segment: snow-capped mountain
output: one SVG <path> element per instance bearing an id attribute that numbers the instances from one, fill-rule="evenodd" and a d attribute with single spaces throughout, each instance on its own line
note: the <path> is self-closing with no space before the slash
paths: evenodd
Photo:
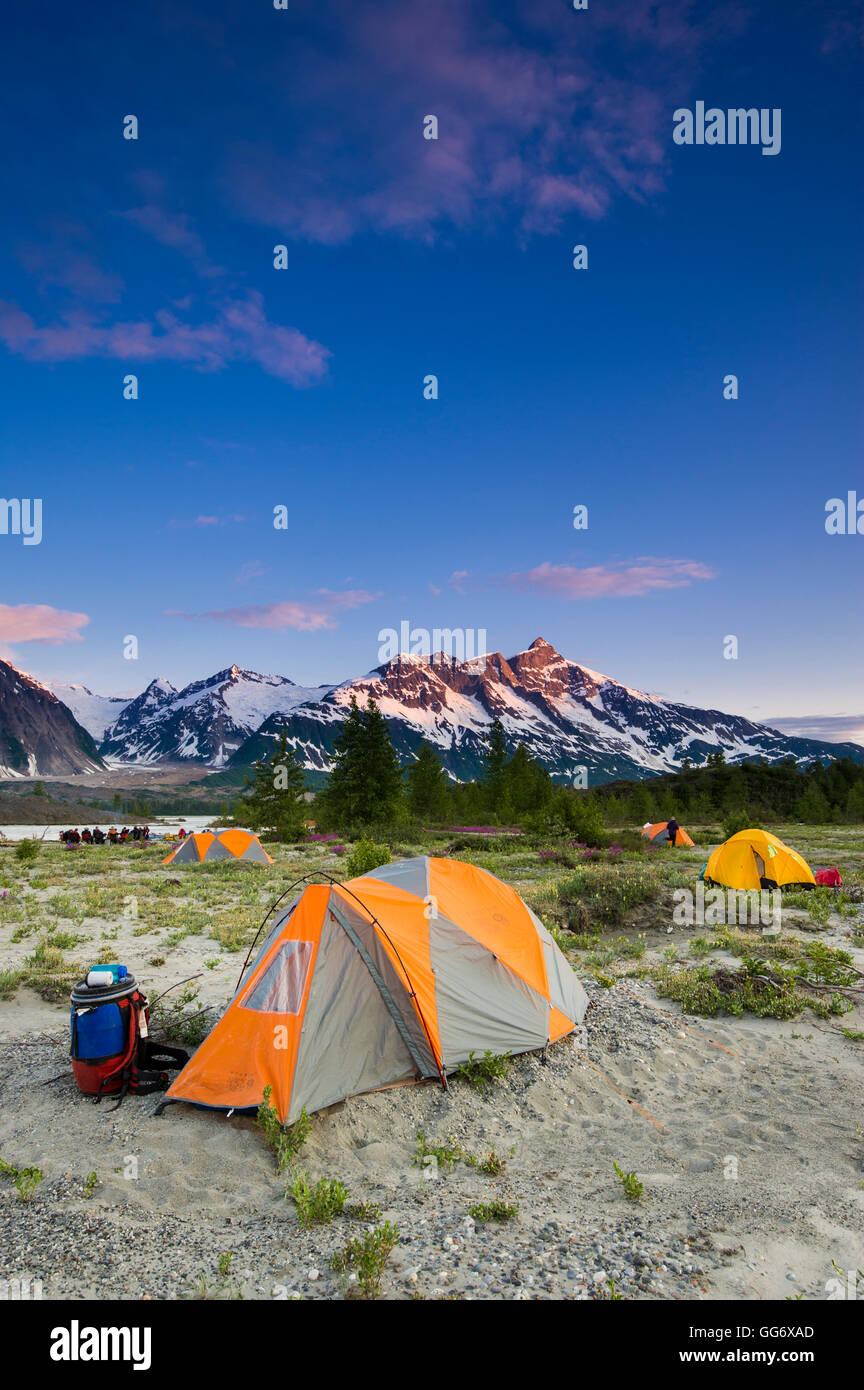
<path id="1" fill-rule="evenodd" d="M 721 747 L 730 762 L 760 756 L 771 762 L 791 756 L 801 761 L 849 756 L 864 762 L 864 748 L 850 743 L 840 745 L 785 735 L 741 717 L 664 701 L 566 659 L 541 637 L 526 650 L 507 660 L 499 653 L 459 663 L 443 657 L 400 656 L 361 678 L 346 681 L 320 699 L 271 716 L 233 756 L 233 764 L 247 764 L 262 754 L 283 728 L 308 770 L 328 771 L 334 742 L 352 695 L 362 704 L 371 694 L 388 721 L 392 741 L 402 760 L 409 761 L 422 738 L 433 744 L 451 776 L 462 781 L 479 775 L 490 723 L 499 717 L 512 750 L 522 741 L 559 781 L 573 782 L 584 767 L 590 784 L 617 778 L 642 778 L 680 767 L 686 757 L 696 766 Z"/>
<path id="2" fill-rule="evenodd" d="M 283 676 L 259 674 L 233 666 L 203 680 L 192 683 L 179 690 L 162 678 L 152 681 L 142 694 L 126 704 L 116 721 L 105 731 L 101 749 L 103 756 L 112 761 L 140 764 L 187 761 L 223 767 L 237 750 L 272 714 L 289 712 L 295 705 L 318 700 L 332 687 L 300 687 Z"/>
<path id="3" fill-rule="evenodd" d="M 102 768 L 103 764 L 91 735 L 49 688 L 6 661 L 0 660 L 0 777 L 32 777 L 94 772 Z"/>
<path id="4" fill-rule="evenodd" d="M 93 738 L 97 743 L 102 741 L 108 728 L 114 724 L 130 702 L 128 698 L 95 695 L 84 685 L 49 682 L 48 687 L 61 702 L 70 710 L 77 721 Z"/>
<path id="5" fill-rule="evenodd" d="M 589 784 L 619 778 L 642 778 L 679 768 L 686 757 L 696 766 L 719 748 L 730 762 L 759 757 L 773 762 L 791 756 L 800 762 L 848 757 L 864 763 L 864 748 L 854 743 L 835 744 L 788 735 L 741 717 L 658 699 L 565 658 L 542 638 L 509 659 L 498 653 L 465 661 L 402 655 L 363 676 L 332 685 L 304 688 L 279 675 L 262 675 L 233 666 L 178 690 L 165 679 L 155 679 L 135 700 L 111 702 L 79 686 L 67 687 L 69 710 L 48 688 L 0 662 L 0 762 L 17 776 L 94 769 L 101 761 L 143 765 L 186 763 L 214 768 L 247 766 L 268 751 L 282 729 L 308 771 L 328 772 L 333 747 L 353 694 L 361 704 L 371 695 L 388 721 L 391 738 L 403 762 L 411 761 L 422 738 L 433 744 L 453 779 L 471 779 L 481 771 L 491 721 L 501 719 L 511 750 L 521 742 L 560 781 L 579 784 L 583 767 Z M 112 712 L 112 703 L 119 712 L 106 727 L 97 753 L 90 736 Z"/>

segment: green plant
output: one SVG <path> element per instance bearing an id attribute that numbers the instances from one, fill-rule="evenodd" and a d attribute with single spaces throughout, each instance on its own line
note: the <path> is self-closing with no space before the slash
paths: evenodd
<path id="1" fill-rule="evenodd" d="M 357 841 L 345 862 L 346 876 L 350 879 L 370 872 L 374 869 L 389 862 L 391 857 L 389 848 L 385 845 L 377 844 L 370 839 L 362 837 Z"/>
<path id="2" fill-rule="evenodd" d="M 99 1182 L 97 1173 L 93 1171 L 86 1176 L 84 1187 L 84 1195 L 88 1198 L 92 1196 Z"/>
<path id="3" fill-rule="evenodd" d="M 174 995 L 166 994 L 153 1005 L 151 1027 L 160 1027 L 166 1038 L 196 1046 L 207 1036 L 211 1028 L 210 1014 L 213 1006 L 200 1007 L 198 986 L 187 986 Z"/>
<path id="4" fill-rule="evenodd" d="M 738 808 L 730 811 L 725 817 L 722 826 L 723 839 L 727 839 L 751 827 L 751 819 L 745 808 Z"/>
<path id="5" fill-rule="evenodd" d="M 383 1272 L 390 1255 L 398 1239 L 398 1229 L 394 1224 L 385 1221 L 381 1225 L 347 1241 L 343 1250 L 333 1255 L 331 1262 L 332 1268 L 338 1272 L 355 1274 L 359 1291 L 367 1298 L 377 1297 Z"/>
<path id="6" fill-rule="evenodd" d="M 264 1096 L 256 1115 L 256 1123 L 264 1132 L 265 1142 L 275 1155 L 277 1172 L 282 1173 L 299 1152 L 308 1137 L 311 1127 L 311 1123 L 304 1106 L 298 1119 L 289 1125 L 281 1121 L 275 1108 L 271 1103 L 272 1086 L 268 1085 L 264 1091 Z"/>
<path id="7" fill-rule="evenodd" d="M 458 1072 L 474 1089 L 482 1092 L 495 1081 L 503 1078 L 506 1073 L 507 1064 L 510 1059 L 510 1052 L 498 1056 L 487 1050 L 481 1058 L 477 1058 L 473 1050 L 469 1055 L 468 1061 L 459 1065 Z"/>
<path id="8" fill-rule="evenodd" d="M 29 1201 L 44 1176 L 43 1172 L 36 1166 L 20 1168 L 0 1158 L 0 1174 L 12 1178 L 22 1203 Z"/>
<path id="9" fill-rule="evenodd" d="M 482 1157 L 471 1154 L 464 1156 L 467 1164 L 488 1176 L 498 1176 L 505 1171 L 508 1161 L 500 1156 L 492 1149 Z M 513 1150 L 511 1147 L 510 1153 L 512 1157 Z"/>
<path id="10" fill-rule="evenodd" d="M 221 1252 L 217 1260 L 218 1275 L 218 1281 L 211 1285 L 203 1272 L 199 1275 L 187 1297 L 198 1300 L 221 1300 L 225 1299 L 242 1300 L 242 1291 L 240 1287 L 229 1283 L 229 1279 L 234 1251 Z"/>
<path id="11" fill-rule="evenodd" d="M 40 852 L 41 842 L 30 837 L 19 842 L 16 846 L 14 853 L 15 859 L 21 863 L 29 863 L 35 860 Z"/>
<path id="12" fill-rule="evenodd" d="M 358 1202 L 346 1205 L 344 1209 L 344 1214 L 352 1219 L 370 1222 L 376 1221 L 380 1213 L 380 1205 L 370 1200 L 366 1199 Z"/>
<path id="13" fill-rule="evenodd" d="M 314 1187 L 310 1187 L 307 1176 L 303 1173 L 298 1173 L 294 1178 L 289 1195 L 294 1203 L 300 1223 L 306 1226 L 328 1222 L 342 1213 L 347 1199 L 347 1189 L 340 1180 L 320 1178 Z"/>
<path id="14" fill-rule="evenodd" d="M 614 1160 L 613 1167 L 622 1186 L 625 1198 L 629 1200 L 638 1200 L 643 1196 L 644 1186 L 633 1172 L 624 1172 Z"/>
<path id="15" fill-rule="evenodd" d="M 486 1222 L 505 1222 L 514 1219 L 519 1210 L 518 1203 L 508 1203 L 499 1199 L 493 1199 L 488 1201 L 474 1204 L 469 1207 L 469 1213 L 475 1221 Z"/>
<path id="16" fill-rule="evenodd" d="M 412 1159 L 412 1166 L 426 1168 L 431 1166 L 430 1160 L 434 1160 L 438 1168 L 449 1173 L 457 1161 L 466 1159 L 466 1153 L 451 1134 L 450 1139 L 450 1144 L 443 1146 L 432 1146 L 428 1144 L 425 1134 L 422 1130 L 417 1132 L 415 1153 Z"/>

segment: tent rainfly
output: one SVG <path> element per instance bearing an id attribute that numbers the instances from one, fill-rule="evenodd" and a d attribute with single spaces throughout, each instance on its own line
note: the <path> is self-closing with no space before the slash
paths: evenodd
<path id="1" fill-rule="evenodd" d="M 570 1033 L 584 1017 L 588 1000 L 580 982 L 545 927 L 514 890 L 481 868 L 448 859 L 423 857 L 397 861 L 347 882 L 309 885 L 280 915 L 222 1018 L 171 1086 L 166 1098 L 208 1107 L 250 1109 L 259 1106 L 267 1086 L 281 1121 L 289 1122 L 354 1095 L 406 1081 L 445 1077 L 472 1055 L 518 1053 L 543 1048 Z"/>
<path id="2" fill-rule="evenodd" d="M 206 860 L 233 859 L 262 864 L 273 864 L 273 860 L 262 846 L 256 835 L 247 830 L 237 829 L 197 832 L 188 836 L 163 860 L 163 864 L 175 864 L 184 862 L 199 863 Z"/>

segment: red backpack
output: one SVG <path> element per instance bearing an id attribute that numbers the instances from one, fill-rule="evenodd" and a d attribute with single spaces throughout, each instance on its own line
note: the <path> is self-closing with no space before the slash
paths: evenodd
<path id="1" fill-rule="evenodd" d="M 842 886 L 842 878 L 837 868 L 817 869 L 814 874 L 815 881 L 818 886 L 832 886 L 837 887 Z"/>
<path id="2" fill-rule="evenodd" d="M 149 1011 L 146 997 L 138 988 L 133 975 L 127 975 L 125 979 L 108 986 L 89 986 L 83 979 L 72 990 L 70 1021 L 70 1055 L 78 1088 L 84 1094 L 94 1096 L 95 1104 L 105 1095 L 119 1094 L 117 1109 L 127 1093 L 140 1094 L 164 1091 L 170 1083 L 169 1071 L 185 1066 L 189 1056 L 185 1051 L 153 1043 L 149 1036 Z"/>

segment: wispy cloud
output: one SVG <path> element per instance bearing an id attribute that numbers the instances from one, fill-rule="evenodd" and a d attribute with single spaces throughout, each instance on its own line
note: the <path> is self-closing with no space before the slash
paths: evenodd
<path id="1" fill-rule="evenodd" d="M 0 641 L 12 643 L 33 642 L 42 642 L 54 645 L 70 642 L 79 642 L 83 640 L 79 629 L 87 625 L 91 619 L 84 613 L 58 609 L 48 605 L 34 604 L 7 605 L 0 603 Z"/>
<path id="2" fill-rule="evenodd" d="M 225 274 L 225 270 L 211 261 L 202 238 L 195 229 L 191 218 L 186 214 L 171 210 L 156 196 L 141 205 L 117 214 L 124 220 L 161 244 L 183 255 L 201 276 L 207 278 L 216 278 Z M 148 183 L 154 193 L 161 193 L 162 183 L 154 174 Z"/>
<path id="3" fill-rule="evenodd" d="M 354 608 L 373 601 L 382 595 L 359 590 L 337 592 L 324 589 L 316 591 L 311 599 L 304 601 L 281 601 L 266 605 L 251 605 L 194 613 L 188 613 L 170 610 L 167 615 L 190 621 L 208 620 L 245 628 L 279 631 L 287 630 L 312 631 L 337 628 L 336 614 L 341 611 Z"/>
<path id="4" fill-rule="evenodd" d="M 303 388 L 325 377 L 330 351 L 296 329 L 273 323 L 267 318 L 262 294 L 254 290 L 242 296 L 227 296 L 217 301 L 214 317 L 196 324 L 182 321 L 172 310 L 162 309 L 151 320 L 104 323 L 95 313 L 82 309 L 71 310 L 49 324 L 39 325 L 17 305 L 0 301 L 0 339 L 9 350 L 33 362 L 63 362 L 93 357 L 118 359 L 133 364 L 163 360 L 186 364 L 202 371 L 218 371 L 235 361 L 255 362 L 266 373 Z"/>
<path id="5" fill-rule="evenodd" d="M 864 713 L 856 715 L 843 715 L 833 716 L 813 715 L 792 716 L 766 719 L 762 722 L 787 734 L 835 742 L 853 741 L 864 745 Z"/>
<path id="6" fill-rule="evenodd" d="M 671 99 L 681 97 L 698 74 L 701 49 L 721 36 L 708 18 L 699 17 L 688 0 L 630 0 L 610 17 L 601 6 L 589 16 L 573 12 L 559 0 L 518 0 L 506 7 L 480 7 L 468 0 L 442 0 L 431 6 L 384 0 L 369 6 L 334 0 L 319 7 L 320 31 L 313 22 L 293 35 L 290 82 L 283 83 L 286 123 L 294 135 L 289 150 L 256 142 L 237 143 L 230 155 L 225 184 L 235 210 L 289 235 L 333 245 L 370 230 L 430 240 L 450 228 L 483 227 L 503 217 L 512 218 L 525 234 L 555 231 L 568 219 L 601 219 L 618 196 L 644 200 L 661 191 L 669 146 L 667 125 Z M 421 126 L 426 113 L 438 116 L 438 140 L 423 140 Z M 741 6 L 724 6 L 728 33 L 741 26 Z M 616 45 L 616 80 L 609 78 L 608 46 Z M 310 90 L 316 93 L 313 125 L 309 123 Z M 274 88 L 282 75 L 278 69 L 268 80 Z"/>
<path id="7" fill-rule="evenodd" d="M 243 523 L 246 519 L 243 515 L 237 514 L 222 516 L 215 514 L 200 514 L 191 520 L 183 521 L 173 519 L 168 522 L 170 528 L 212 528 Z"/>
<path id="8" fill-rule="evenodd" d="M 628 562 L 580 568 L 572 565 L 544 562 L 531 570 L 505 575 L 505 582 L 515 588 L 548 594 L 570 600 L 638 596 L 657 590 L 673 589 L 687 586 L 696 580 L 708 580 L 716 577 L 708 565 L 686 560 L 644 558 Z"/>
<path id="9" fill-rule="evenodd" d="M 264 576 L 268 571 L 259 560 L 243 563 L 235 579 L 235 583 L 242 584 L 248 583 L 253 580 Z"/>
<path id="10" fill-rule="evenodd" d="M 115 303 L 119 301 L 125 288 L 122 277 L 101 268 L 89 253 L 53 239 L 43 244 L 24 243 L 18 247 L 18 258 L 21 264 L 43 290 L 57 288 L 65 290 L 77 298 L 93 303 Z"/>

